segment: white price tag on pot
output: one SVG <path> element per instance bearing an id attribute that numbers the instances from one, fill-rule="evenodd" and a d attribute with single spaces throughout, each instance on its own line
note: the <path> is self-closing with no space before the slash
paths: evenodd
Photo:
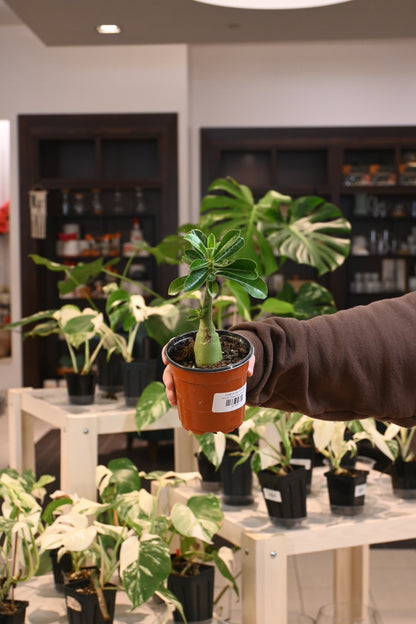
<path id="1" fill-rule="evenodd" d="M 82 607 L 81 603 L 71 596 L 66 596 L 66 599 L 67 607 L 74 611 L 81 612 L 82 608 Z"/>
<path id="2" fill-rule="evenodd" d="M 306 470 L 310 470 L 312 466 L 312 462 L 311 459 L 305 458 L 296 458 L 292 457 L 290 461 L 290 464 L 303 466 Z"/>
<path id="3" fill-rule="evenodd" d="M 236 390 L 224 393 L 215 393 L 213 397 L 212 410 L 213 413 L 222 412 L 228 412 L 233 411 L 245 404 L 246 398 L 246 383 L 242 387 Z"/>
<path id="4" fill-rule="evenodd" d="M 354 497 L 357 498 L 365 495 L 366 489 L 366 483 L 365 483 L 355 486 L 354 493 Z"/>
<path id="5" fill-rule="evenodd" d="M 282 502 L 281 492 L 277 490 L 273 490 L 268 488 L 263 488 L 263 495 L 266 500 L 269 500 L 275 502 Z"/>

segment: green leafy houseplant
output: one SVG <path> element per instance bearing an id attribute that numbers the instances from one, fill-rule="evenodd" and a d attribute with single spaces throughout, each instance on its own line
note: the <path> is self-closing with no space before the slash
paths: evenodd
<path id="1" fill-rule="evenodd" d="M 120 572 L 123 586 L 134 608 L 147 600 L 155 593 L 168 604 L 172 605 L 184 616 L 182 606 L 167 587 L 167 580 L 177 561 L 187 561 L 181 568 L 182 575 L 191 569 L 195 572 L 198 565 L 212 562 L 237 592 L 235 579 L 232 573 L 232 550 L 225 548 L 213 548 L 212 539 L 219 529 L 223 516 L 218 499 L 211 494 L 192 497 L 187 503 L 170 504 L 169 497 L 170 488 L 195 477 L 195 473 L 183 474 L 155 472 L 147 474 L 139 472 L 129 459 L 114 460 L 107 466 L 97 467 L 97 482 L 101 499 L 108 502 L 113 513 L 112 522 L 129 529 L 128 537 L 122 545 L 120 553 Z M 156 485 L 153 495 L 139 485 L 142 478 L 153 481 Z M 175 543 L 178 538 L 180 543 L 177 551 Z"/>
<path id="2" fill-rule="evenodd" d="M 0 615 L 16 612 L 21 602 L 26 606 L 28 601 L 16 601 L 14 595 L 16 584 L 25 582 L 35 575 L 39 567 L 40 558 L 36 540 L 43 529 L 41 519 L 42 508 L 41 503 L 45 494 L 44 486 L 53 481 L 53 477 L 45 475 L 36 481 L 33 471 L 26 471 L 20 475 L 15 470 L 8 468 L 0 471 L 0 499 L 3 499 L 0 520 Z"/>

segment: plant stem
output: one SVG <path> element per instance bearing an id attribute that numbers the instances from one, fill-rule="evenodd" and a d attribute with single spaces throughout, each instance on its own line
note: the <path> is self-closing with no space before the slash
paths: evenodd
<path id="1" fill-rule="evenodd" d="M 212 320 L 212 296 L 205 290 L 203 306 L 203 312 L 201 317 L 198 331 L 196 336 L 194 350 L 196 363 L 198 367 L 206 365 L 213 365 L 221 361 L 222 357 L 222 352 L 220 340 Z"/>

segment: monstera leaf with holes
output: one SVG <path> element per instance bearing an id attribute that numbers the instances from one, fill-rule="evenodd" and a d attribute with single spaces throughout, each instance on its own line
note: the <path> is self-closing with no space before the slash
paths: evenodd
<path id="1" fill-rule="evenodd" d="M 202 199 L 201 210 L 200 229 L 213 231 L 217 237 L 229 229 L 239 229 L 245 241 L 244 255 L 256 261 L 259 273 L 266 276 L 271 275 L 289 258 L 299 264 L 304 264 L 314 267 L 320 275 L 338 268 L 349 254 L 350 246 L 349 235 L 351 227 L 337 207 L 321 198 L 313 196 L 305 196 L 295 200 L 274 190 L 269 191 L 256 203 L 250 188 L 229 177 L 215 180 L 210 186 L 208 195 Z"/>

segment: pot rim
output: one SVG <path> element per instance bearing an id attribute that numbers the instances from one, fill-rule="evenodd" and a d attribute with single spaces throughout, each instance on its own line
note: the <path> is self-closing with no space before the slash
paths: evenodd
<path id="1" fill-rule="evenodd" d="M 169 353 L 170 349 L 181 341 L 185 340 L 191 337 L 195 338 L 197 331 L 192 331 L 181 334 L 171 339 L 166 345 L 165 354 L 167 360 L 169 364 L 179 369 L 187 371 L 209 373 L 217 373 L 234 369 L 244 365 L 251 358 L 254 353 L 254 348 L 251 342 L 244 336 L 235 332 L 227 330 L 216 330 L 218 335 L 231 335 L 237 338 L 248 347 L 248 354 L 240 361 L 229 365 L 216 368 L 193 367 L 193 368 L 188 367 L 181 364 L 172 359 Z"/>

